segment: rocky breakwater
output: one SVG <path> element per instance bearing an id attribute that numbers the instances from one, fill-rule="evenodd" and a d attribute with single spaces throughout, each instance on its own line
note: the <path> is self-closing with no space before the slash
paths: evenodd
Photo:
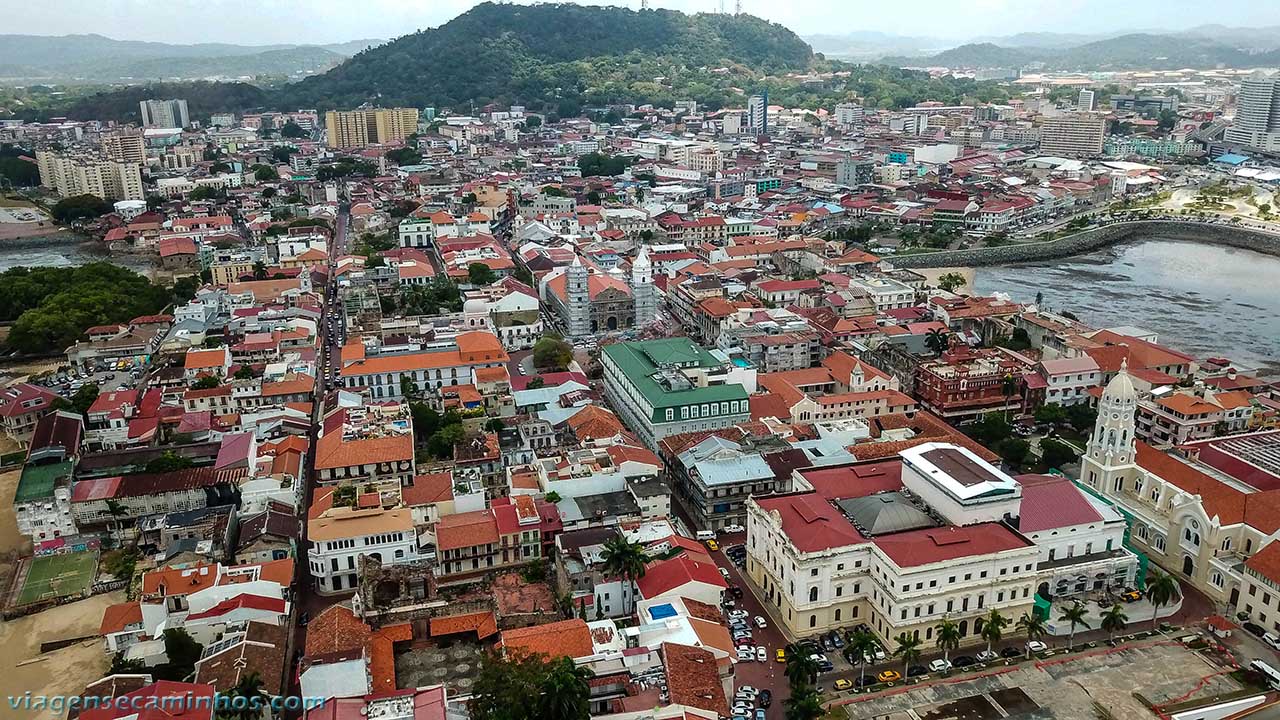
<path id="1" fill-rule="evenodd" d="M 1236 247 L 1273 255 L 1280 255 L 1280 235 L 1228 225 L 1177 220 L 1144 220 L 1119 222 L 1102 227 L 1084 231 L 1050 241 L 961 250 L 950 250 L 885 258 L 898 268 L 968 267 L 999 265 L 1020 262 L 1068 257 L 1142 237 L 1149 237 L 1207 243 Z"/>

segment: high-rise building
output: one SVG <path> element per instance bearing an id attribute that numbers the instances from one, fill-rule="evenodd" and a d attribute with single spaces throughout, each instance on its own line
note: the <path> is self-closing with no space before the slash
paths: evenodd
<path id="1" fill-rule="evenodd" d="M 767 135 L 769 131 L 768 124 L 768 95 L 766 90 L 763 94 L 750 96 L 748 103 L 748 126 L 755 135 Z"/>
<path id="2" fill-rule="evenodd" d="M 1238 97 L 1235 115 L 1231 126 L 1225 131 L 1224 138 L 1226 142 L 1242 145 L 1257 150 L 1272 152 L 1280 151 L 1280 75 L 1268 75 L 1257 73 L 1244 80 Z"/>
<path id="3" fill-rule="evenodd" d="M 865 112 L 862 106 L 855 103 L 843 103 L 835 105 L 835 115 L 836 123 L 843 126 L 847 126 L 860 125 L 864 119 Z"/>
<path id="4" fill-rule="evenodd" d="M 146 163 L 146 151 L 143 136 L 139 133 L 117 133 L 102 137 L 101 143 L 104 154 L 113 161 L 122 162 Z"/>
<path id="5" fill-rule="evenodd" d="M 1047 155 L 1076 158 L 1099 156 L 1103 150 L 1106 122 L 1103 117 L 1088 113 L 1065 113 L 1048 119 L 1041 128 L 1040 143 L 1040 153 Z"/>
<path id="6" fill-rule="evenodd" d="M 1094 91 L 1087 89 L 1081 89 L 1079 93 L 1077 105 L 1078 109 L 1083 112 L 1093 112 L 1095 109 L 1095 95 Z"/>
<path id="7" fill-rule="evenodd" d="M 327 145 L 332 148 L 353 148 L 400 141 L 417 131 L 419 111 L 415 108 L 360 108 L 350 111 L 327 111 L 326 116 Z"/>
<path id="8" fill-rule="evenodd" d="M 140 102 L 140 108 L 143 127 L 164 128 L 186 128 L 190 123 L 187 103 L 186 99 L 172 99 L 166 100 L 149 99 Z"/>
<path id="9" fill-rule="evenodd" d="M 116 161 L 95 153 L 36 150 L 36 159 L 41 178 L 41 185 L 54 191 L 63 197 L 89 194 L 108 200 L 144 200 L 140 163 Z"/>

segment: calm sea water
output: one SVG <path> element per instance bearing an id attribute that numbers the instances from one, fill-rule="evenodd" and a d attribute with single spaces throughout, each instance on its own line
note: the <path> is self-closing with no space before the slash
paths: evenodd
<path id="1" fill-rule="evenodd" d="M 1241 249 L 1153 238 L 1107 248 L 1077 257 L 976 269 L 975 289 L 981 293 L 1003 292 L 1020 301 L 1034 301 L 1037 292 L 1043 293 L 1045 305 L 1056 310 L 1068 310 L 1094 327 L 1137 326 L 1158 334 L 1161 343 L 1200 358 L 1223 355 L 1245 366 L 1280 369 L 1280 258 Z"/>

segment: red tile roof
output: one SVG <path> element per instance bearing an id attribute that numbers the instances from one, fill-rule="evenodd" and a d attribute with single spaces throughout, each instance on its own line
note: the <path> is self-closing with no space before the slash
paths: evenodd
<path id="1" fill-rule="evenodd" d="M 974 525 L 931 528 L 885 535 L 873 538 L 872 542 L 899 567 L 912 567 L 1001 552 L 1032 546 L 1030 542 L 998 523 L 980 523 Z"/>
<path id="2" fill-rule="evenodd" d="M 865 540 L 845 517 L 818 493 L 805 493 L 759 498 L 755 501 L 768 513 L 778 512 L 783 531 L 800 552 L 814 552 L 861 543 Z"/>
<path id="3" fill-rule="evenodd" d="M 638 589 L 644 598 L 654 598 L 691 583 L 698 582 L 720 588 L 726 588 L 727 584 L 714 563 L 700 562 L 687 556 L 683 556 L 671 559 L 653 562 L 646 567 L 645 574 L 637 582 Z"/>
<path id="4" fill-rule="evenodd" d="M 1020 508 L 1019 532 L 1025 533 L 1102 522 L 1103 518 L 1084 494 L 1072 481 L 1064 477 L 1044 475 L 1021 475 L 1016 478 L 1022 486 L 1023 492 Z"/>
<path id="5" fill-rule="evenodd" d="M 594 654 L 594 646 L 586 622 L 580 619 L 572 619 L 541 625 L 507 630 L 502 632 L 499 644 L 507 653 L 541 654 L 553 659 L 564 657 L 573 658 L 588 657 Z"/>

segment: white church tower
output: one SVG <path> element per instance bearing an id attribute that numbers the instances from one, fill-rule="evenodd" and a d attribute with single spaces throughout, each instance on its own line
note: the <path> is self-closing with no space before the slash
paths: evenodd
<path id="1" fill-rule="evenodd" d="M 1123 361 L 1118 374 L 1108 383 L 1099 401 L 1097 418 L 1093 432 L 1088 441 L 1081 471 L 1083 480 L 1106 495 L 1119 497 L 1124 491 L 1127 479 L 1133 476 L 1135 467 L 1137 392 L 1127 371 L 1127 361 Z"/>
<path id="2" fill-rule="evenodd" d="M 582 338 L 590 335 L 590 312 L 589 275 L 588 270 L 583 264 L 580 257 L 575 256 L 573 263 L 566 271 L 566 293 L 567 327 L 568 335 L 572 338 Z"/>
<path id="3" fill-rule="evenodd" d="M 634 326 L 639 327 L 645 325 L 655 320 L 657 315 L 657 302 L 653 280 L 653 267 L 648 255 L 648 246 L 644 244 L 632 265 L 632 276 L 631 281 L 635 315 Z"/>

